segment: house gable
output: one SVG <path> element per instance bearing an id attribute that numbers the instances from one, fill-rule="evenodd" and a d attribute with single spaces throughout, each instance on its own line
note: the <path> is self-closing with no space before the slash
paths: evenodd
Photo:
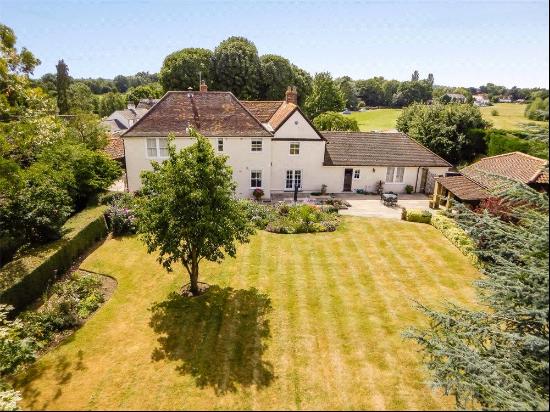
<path id="1" fill-rule="evenodd" d="M 325 141 L 324 137 L 318 132 L 297 106 L 295 106 L 290 112 L 286 114 L 286 117 L 279 122 L 278 127 L 274 127 L 274 140 L 302 140 Z"/>

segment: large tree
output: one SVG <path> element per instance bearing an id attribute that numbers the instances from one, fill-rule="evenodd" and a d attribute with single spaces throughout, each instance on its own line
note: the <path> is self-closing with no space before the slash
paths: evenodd
<path id="1" fill-rule="evenodd" d="M 258 99 L 259 93 L 261 74 L 261 66 L 257 49 L 254 43 L 243 37 L 237 37 L 233 36 L 223 41 L 215 48 L 212 60 L 213 84 L 215 90 L 231 91 L 238 99 Z"/>
<path id="2" fill-rule="evenodd" d="M 397 121 L 397 129 L 407 134 L 450 162 L 456 164 L 469 161 L 485 151 L 486 147 L 484 139 L 477 134 L 467 133 L 471 129 L 484 129 L 490 125 L 483 119 L 480 110 L 475 106 L 460 104 L 450 104 L 446 105 L 437 103 L 432 105 L 414 104 L 404 109 Z"/>
<path id="3" fill-rule="evenodd" d="M 57 74 L 56 73 L 56 80 L 57 104 L 60 114 L 65 114 L 69 112 L 70 108 L 68 100 L 68 90 L 70 85 L 71 79 L 69 75 L 69 68 L 62 58 L 56 66 Z"/>
<path id="4" fill-rule="evenodd" d="M 356 110 L 358 103 L 357 93 L 355 83 L 352 78 L 348 76 L 344 76 L 336 79 L 335 81 L 344 97 L 345 101 L 345 107 L 351 110 Z"/>
<path id="5" fill-rule="evenodd" d="M 294 85 L 294 73 L 291 65 L 288 59 L 277 55 L 269 54 L 261 56 L 260 60 L 261 66 L 261 75 L 260 98 L 268 100 L 279 100 L 284 99 L 286 90 L 288 86 Z"/>
<path id="6" fill-rule="evenodd" d="M 66 94 L 70 114 L 83 113 L 92 113 L 96 109 L 97 105 L 97 97 L 95 96 L 87 85 L 81 82 L 73 82 L 69 87 Z"/>
<path id="7" fill-rule="evenodd" d="M 432 87 L 427 80 L 422 80 L 418 81 L 401 82 L 397 90 L 392 99 L 392 105 L 399 107 L 407 106 L 415 102 L 426 102 L 432 99 Z"/>
<path id="8" fill-rule="evenodd" d="M 216 155 L 209 141 L 191 129 L 190 136 L 196 138 L 196 142 L 178 152 L 171 140 L 169 144 L 169 158 L 162 163 L 153 162 L 153 170 L 143 172 L 142 177 L 143 186 L 137 209 L 139 230 L 150 254 L 158 250 L 158 260 L 168 271 L 172 271 L 174 263 L 181 263 L 188 272 L 190 280 L 190 291 L 194 296 L 200 293 L 198 282 L 199 274 L 199 263 L 204 259 L 219 263 L 226 255 L 235 257 L 237 243 L 247 241 L 253 230 L 244 212 L 234 196 L 236 185 L 232 176 L 232 169 L 227 163 L 227 157 Z"/>
<path id="9" fill-rule="evenodd" d="M 342 111 L 345 107 L 345 99 L 329 72 L 322 72 L 316 74 L 313 81 L 312 91 L 305 103 L 305 112 L 310 118 L 314 118 L 323 112 L 332 111 Z"/>
<path id="10" fill-rule="evenodd" d="M 160 83 L 163 87 L 164 91 L 175 90 L 187 90 L 190 86 L 197 91 L 199 84 L 199 72 L 201 79 L 209 83 L 211 79 L 211 69 L 212 51 L 202 48 L 186 48 L 170 54 L 165 58 L 159 74 Z"/>
<path id="11" fill-rule="evenodd" d="M 133 87 L 129 89 L 126 95 L 128 103 L 138 104 L 140 99 L 154 99 L 162 97 L 163 93 L 163 89 L 160 83 L 150 83 L 150 84 Z"/>
<path id="12" fill-rule="evenodd" d="M 311 92 L 312 88 L 313 80 L 311 76 L 308 72 L 293 64 L 291 65 L 294 79 L 294 84 L 297 88 L 298 96 L 298 104 L 302 107 L 307 99 Z"/>
<path id="13" fill-rule="evenodd" d="M 522 184 L 508 183 L 495 194 L 502 199 L 498 208 L 490 208 L 477 213 L 459 205 L 454 215 L 456 223 L 471 236 L 476 246 L 476 252 L 482 264 L 482 278 L 476 285 L 480 293 L 481 305 L 474 309 L 448 303 L 444 312 L 420 306 L 429 319 L 429 327 L 412 329 L 407 334 L 421 345 L 435 385 L 456 398 L 457 406 L 464 409 L 479 408 L 486 410 L 548 410 L 549 395 L 549 322 L 549 241 L 548 196 L 537 192 Z"/>

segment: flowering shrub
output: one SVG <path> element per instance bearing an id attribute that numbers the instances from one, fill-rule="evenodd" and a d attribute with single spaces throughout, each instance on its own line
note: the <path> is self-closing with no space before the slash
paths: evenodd
<path id="1" fill-rule="evenodd" d="M 339 219 L 337 213 L 328 212 L 324 211 L 322 207 L 308 204 L 291 205 L 283 204 L 277 207 L 277 212 L 274 219 L 267 225 L 266 230 L 271 232 L 287 234 L 298 233 L 311 233 L 332 231 L 336 230 L 339 223 Z"/>
<path id="2" fill-rule="evenodd" d="M 133 198 L 122 196 L 120 197 L 114 197 L 111 199 L 109 208 L 106 213 L 106 218 L 114 236 L 121 236 L 136 233 L 137 227 L 137 221 L 133 209 Z"/>
<path id="3" fill-rule="evenodd" d="M 264 191 L 260 188 L 255 188 L 253 192 L 253 195 L 256 201 L 259 201 L 264 195 Z"/>

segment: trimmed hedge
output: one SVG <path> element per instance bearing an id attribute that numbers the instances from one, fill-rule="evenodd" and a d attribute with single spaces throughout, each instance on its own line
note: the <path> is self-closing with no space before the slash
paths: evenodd
<path id="1" fill-rule="evenodd" d="M 402 211 L 402 219 L 410 222 L 423 223 L 428 224 L 431 222 L 432 216 L 431 212 L 423 210 L 416 209 L 412 209 L 408 210 L 404 208 Z"/>
<path id="2" fill-rule="evenodd" d="M 42 295 L 51 281 L 69 269 L 73 262 L 77 258 L 94 243 L 108 234 L 108 228 L 104 216 L 106 209 L 105 205 L 86 209 L 69 219 L 63 226 L 63 236 L 58 240 L 31 250 L 24 255 L 5 265 L 0 271 L 0 303 L 12 305 L 18 312 Z"/>
<path id="3" fill-rule="evenodd" d="M 478 267 L 481 265 L 479 260 L 475 252 L 475 245 L 473 240 L 469 237 L 467 233 L 456 224 L 454 220 L 442 214 L 439 213 L 432 216 L 431 222 L 432 226 L 436 228 L 468 258 L 472 264 Z"/>

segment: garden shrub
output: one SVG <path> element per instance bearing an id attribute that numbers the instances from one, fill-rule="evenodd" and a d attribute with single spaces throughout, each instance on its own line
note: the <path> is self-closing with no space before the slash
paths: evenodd
<path id="1" fill-rule="evenodd" d="M 98 240 L 106 236 L 108 230 L 104 216 L 105 206 L 100 206 L 87 209 L 70 218 L 62 228 L 65 233 L 61 239 L 45 245 L 29 250 L 24 256 L 15 259 L 4 266 L 0 271 L 0 302 L 12 305 L 16 310 L 20 310 L 41 296 L 51 281 L 56 277 L 65 272 L 76 258 Z"/>
<path id="2" fill-rule="evenodd" d="M 414 187 L 411 185 L 406 185 L 405 188 L 405 192 L 408 194 L 412 194 L 414 190 Z"/>
<path id="3" fill-rule="evenodd" d="M 479 260 L 475 253 L 475 246 L 474 242 L 465 231 L 460 228 L 452 218 L 448 217 L 441 213 L 439 213 L 432 216 L 431 225 L 437 229 L 469 259 L 474 265 L 479 266 Z"/>
<path id="4" fill-rule="evenodd" d="M 275 233 L 287 234 L 302 233 L 310 233 L 334 231 L 338 227 L 339 219 L 337 213 L 324 211 L 321 207 L 307 204 L 291 205 L 282 204 L 277 209 L 277 213 L 272 221 L 270 221 L 266 227 L 266 230 Z"/>
<path id="5" fill-rule="evenodd" d="M 124 204 L 124 200 L 115 200 L 109 207 L 106 213 L 107 222 L 112 231 L 114 236 L 120 236 L 124 235 L 135 234 L 137 230 L 137 219 L 132 208 Z"/>
<path id="6" fill-rule="evenodd" d="M 257 202 L 248 200 L 240 200 L 240 203 L 244 209 L 247 216 L 249 220 L 253 223 L 256 228 L 261 229 L 265 229 L 270 220 L 274 219 L 275 213 L 275 209 L 271 206 Z"/>
<path id="7" fill-rule="evenodd" d="M 425 210 L 413 209 L 408 210 L 403 208 L 402 215 L 402 219 L 404 215 L 406 221 L 412 222 L 429 224 L 431 222 L 432 216 L 431 212 Z"/>

